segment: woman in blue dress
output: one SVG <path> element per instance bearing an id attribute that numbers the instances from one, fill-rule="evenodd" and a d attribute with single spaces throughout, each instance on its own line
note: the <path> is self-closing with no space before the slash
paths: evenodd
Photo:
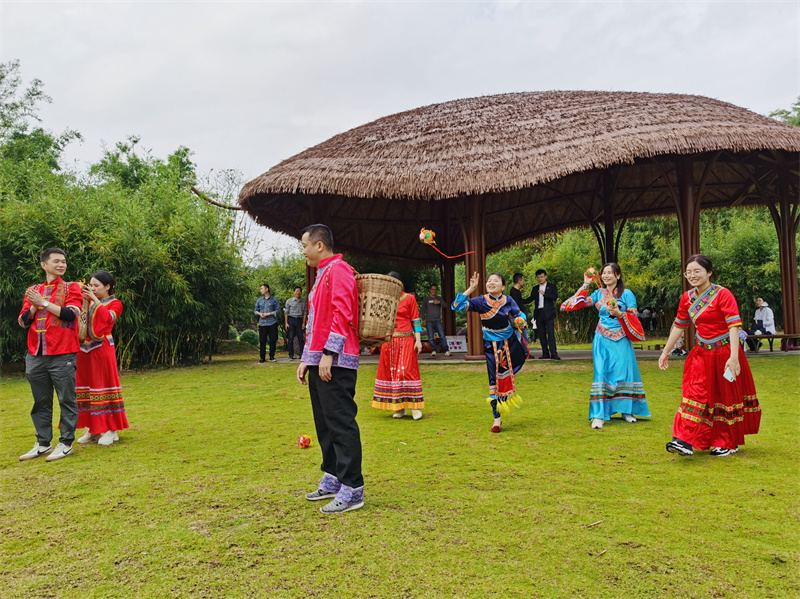
<path id="1" fill-rule="evenodd" d="M 636 422 L 636 416 L 650 417 L 643 386 L 630 336 L 644 340 L 644 334 L 638 319 L 637 303 L 634 294 L 624 286 L 619 264 L 611 262 L 603 266 L 600 276 L 605 288 L 598 289 L 589 296 L 589 290 L 594 278 L 587 273 L 584 277 L 584 284 L 573 297 L 561 304 L 561 311 L 570 311 L 593 306 L 599 311 L 599 320 L 593 342 L 594 380 L 591 388 L 589 417 L 592 429 L 600 429 L 611 416 L 618 413 L 629 423 Z"/>
<path id="2" fill-rule="evenodd" d="M 501 429 L 501 414 L 507 414 L 511 407 L 521 404 L 521 398 L 517 395 L 514 376 L 521 368 L 529 354 L 526 342 L 527 324 L 524 316 L 512 298 L 503 294 L 505 279 L 500 273 L 492 273 L 487 278 L 485 295 L 470 299 L 469 295 L 476 291 L 479 283 L 479 276 L 477 272 L 472 275 L 469 288 L 463 293 L 457 295 L 452 305 L 452 310 L 472 311 L 478 313 L 481 319 L 489 382 L 489 402 L 492 408 L 494 419 L 491 431 L 498 434 Z"/>

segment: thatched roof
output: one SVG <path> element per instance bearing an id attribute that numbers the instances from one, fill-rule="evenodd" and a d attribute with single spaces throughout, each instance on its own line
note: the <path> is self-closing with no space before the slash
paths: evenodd
<path id="1" fill-rule="evenodd" d="M 314 220 L 340 220 L 339 240 L 359 219 L 375 226 L 410 223 L 418 232 L 420 224 L 434 226 L 442 217 L 441 209 L 416 202 L 482 196 L 494 204 L 504 203 L 503 211 L 522 210 L 538 202 L 594 196 L 598 171 L 619 165 L 640 165 L 646 172 L 655 170 L 651 158 L 724 152 L 726 156 L 754 152 L 800 152 L 800 130 L 727 103 L 699 96 L 620 92 L 579 92 L 555 91 L 497 95 L 446 102 L 392 115 L 347 131 L 284 161 L 244 186 L 239 203 L 263 224 L 293 235 Z M 547 230 L 579 224 L 581 219 L 563 215 L 538 224 L 537 231 L 518 231 L 512 223 L 501 223 L 503 237 L 492 240 L 487 226 L 487 249 Z M 731 194 L 743 184 L 741 169 L 733 167 L 723 158 L 712 180 L 719 196 L 724 173 L 731 170 Z M 618 175 L 640 191 L 657 191 L 650 174 L 623 169 Z M 670 210 L 670 201 L 656 200 L 640 193 L 636 200 L 649 204 L 642 214 Z M 369 235 L 348 249 L 367 251 L 379 238 Z M 428 252 L 410 247 L 406 258 L 419 259 Z M 383 249 L 388 256 L 402 250 L 387 246 Z M 455 230 L 453 244 L 462 243 Z"/>

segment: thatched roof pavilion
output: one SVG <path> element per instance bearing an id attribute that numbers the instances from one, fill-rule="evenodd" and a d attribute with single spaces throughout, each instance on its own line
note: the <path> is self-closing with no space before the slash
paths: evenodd
<path id="1" fill-rule="evenodd" d="M 684 257 L 699 250 L 699 209 L 756 203 L 770 205 L 781 237 L 781 254 L 795 262 L 782 269 L 794 301 L 784 301 L 786 327 L 800 326 L 794 241 L 798 217 L 800 130 L 730 104 L 700 96 L 650 93 L 553 91 L 496 95 L 446 102 L 388 116 L 341 134 L 285 160 L 243 187 L 239 203 L 261 224 L 293 236 L 311 222 L 324 222 L 333 229 L 338 249 L 425 264 L 439 263 L 438 255 L 417 240 L 422 226 L 436 231 L 438 245 L 450 255 L 476 249 L 477 254 L 467 258 L 467 268 L 482 271 L 486 254 L 539 234 L 590 224 L 606 258 L 615 258 L 620 228 L 628 218 L 678 212 Z"/>

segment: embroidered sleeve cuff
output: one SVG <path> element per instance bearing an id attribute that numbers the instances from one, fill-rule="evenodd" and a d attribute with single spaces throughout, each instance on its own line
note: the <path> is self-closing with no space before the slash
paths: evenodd
<path id="1" fill-rule="evenodd" d="M 676 318 L 673 323 L 675 327 L 682 328 L 686 328 L 690 325 L 690 320 L 683 320 Z"/>
<path id="2" fill-rule="evenodd" d="M 741 319 L 739 315 L 736 315 L 732 317 L 726 318 L 726 323 L 728 328 L 737 327 L 742 328 L 742 323 Z"/>
<path id="3" fill-rule="evenodd" d="M 343 351 L 346 337 L 332 332 L 329 336 L 324 348 L 334 353 L 341 354 Z"/>
<path id="4" fill-rule="evenodd" d="M 461 311 L 466 310 L 468 303 L 468 298 L 464 293 L 459 293 L 456 297 L 452 304 L 452 309 L 454 310 Z"/>
<path id="5" fill-rule="evenodd" d="M 421 319 L 419 318 L 413 318 L 412 321 L 413 329 L 415 333 L 421 333 L 423 329 L 422 330 Z"/>

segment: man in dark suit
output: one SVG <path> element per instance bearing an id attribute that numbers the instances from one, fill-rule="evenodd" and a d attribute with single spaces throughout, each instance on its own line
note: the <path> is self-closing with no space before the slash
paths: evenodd
<path id="1" fill-rule="evenodd" d="M 558 355 L 555 341 L 554 326 L 556 313 L 554 303 L 558 296 L 556 285 L 547 283 L 547 274 L 545 270 L 539 268 L 536 272 L 536 277 L 539 284 L 538 289 L 538 297 L 536 301 L 534 315 L 537 325 L 537 332 L 541 342 L 542 352 L 541 359 L 548 359 L 561 360 Z"/>

